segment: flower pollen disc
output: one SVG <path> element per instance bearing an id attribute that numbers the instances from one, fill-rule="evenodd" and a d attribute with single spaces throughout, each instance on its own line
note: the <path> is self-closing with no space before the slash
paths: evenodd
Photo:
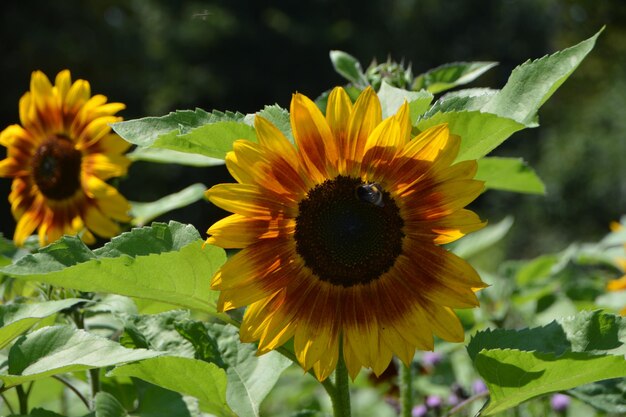
<path id="1" fill-rule="evenodd" d="M 339 175 L 320 184 L 309 191 L 306 198 L 300 202 L 295 232 L 296 249 L 307 265 L 321 280 L 345 287 L 367 283 L 377 279 L 393 266 L 397 257 L 402 253 L 403 229 L 404 222 L 400 216 L 398 207 L 387 191 L 381 191 L 384 204 L 380 205 L 359 198 L 357 190 L 365 184 L 360 179 Z"/>
<path id="2" fill-rule="evenodd" d="M 71 141 L 63 136 L 53 137 L 41 144 L 35 152 L 31 162 L 33 170 L 33 177 L 42 194 L 51 199 L 56 200 L 61 200 L 72 196 L 80 187 L 80 176 L 82 155 L 80 151 L 76 150 Z"/>

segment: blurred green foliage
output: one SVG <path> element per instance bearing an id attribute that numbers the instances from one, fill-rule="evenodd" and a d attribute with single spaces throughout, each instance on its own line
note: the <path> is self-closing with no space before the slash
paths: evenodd
<path id="1" fill-rule="evenodd" d="M 617 1 L 567 0 L 490 0 L 478 3 L 455 0 L 329 1 L 223 1 L 111 0 L 53 2 L 36 0 L 4 3 L 0 28 L 1 78 L 5 81 L 0 99 L 0 127 L 18 122 L 18 99 L 27 89 L 31 71 L 39 68 L 52 77 L 61 69 L 69 67 L 74 78 L 89 79 L 93 91 L 127 104 L 123 117 L 159 116 L 176 109 L 236 110 L 248 114 L 275 102 L 286 108 L 294 90 L 313 97 L 344 80 L 335 72 L 327 56 L 331 49 L 345 50 L 361 62 L 403 60 L 417 74 L 451 61 L 497 61 L 501 63 L 470 86 L 502 88 L 511 69 L 528 58 L 536 58 L 577 43 L 607 25 L 593 53 L 540 112 L 541 128 L 522 132 L 496 151 L 495 155 L 524 157 L 547 184 L 547 197 L 489 191 L 474 206 L 481 216 L 495 222 L 508 213 L 516 217 L 503 257 L 529 257 L 563 248 L 572 240 L 594 240 L 605 233 L 611 220 L 618 219 L 626 208 L 626 166 L 622 163 L 626 150 L 626 94 L 626 3 Z M 136 162 L 119 187 L 133 201 L 151 201 L 197 182 L 209 185 L 229 180 L 225 167 L 196 168 Z M 223 213 L 202 201 L 169 214 L 167 218 L 192 223 L 202 232 Z M 7 200 L 0 200 L 0 231 L 10 237 L 14 227 Z M 10 180 L 1 179 L 0 194 L 7 196 L 10 189 Z"/>

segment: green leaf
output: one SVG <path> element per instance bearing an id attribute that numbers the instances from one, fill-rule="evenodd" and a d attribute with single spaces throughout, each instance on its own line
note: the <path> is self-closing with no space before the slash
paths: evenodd
<path id="1" fill-rule="evenodd" d="M 361 65 L 357 59 L 345 52 L 337 50 L 330 50 L 330 58 L 335 71 L 354 84 L 367 87 L 368 83 Z"/>
<path id="2" fill-rule="evenodd" d="M 453 252 L 462 258 L 467 259 L 489 248 L 502 239 L 508 232 L 513 224 L 513 218 L 508 216 L 496 224 L 487 226 L 483 229 L 464 237 L 453 246 Z"/>
<path id="3" fill-rule="evenodd" d="M 598 33 L 577 45 L 533 61 L 527 61 L 512 72 L 504 88 L 483 107 L 482 111 L 492 113 L 511 119 L 528 126 L 536 125 L 535 119 L 539 108 L 573 72 L 593 48 L 597 39 L 603 28 Z"/>
<path id="4" fill-rule="evenodd" d="M 427 119 L 423 119 L 416 125 L 422 131 L 430 127 L 443 123 L 447 123 L 452 134 L 461 136 L 461 147 L 457 157 L 457 161 L 476 159 L 483 157 L 498 146 L 514 133 L 525 128 L 525 126 L 511 119 L 498 116 L 494 114 L 486 113 L 475 111 L 456 112 L 438 113 Z"/>
<path id="5" fill-rule="evenodd" d="M 471 82 L 490 69 L 497 65 L 497 62 L 457 62 L 442 65 L 418 76 L 414 81 L 412 88 L 413 90 L 425 89 L 434 94 Z"/>
<path id="6" fill-rule="evenodd" d="M 623 356 L 626 351 L 626 319 L 599 311 L 593 312 L 582 312 L 538 328 L 518 330 L 488 330 L 477 333 L 470 342 L 467 348 L 477 370 L 489 387 L 491 399 L 484 413 L 492 414 L 514 406 L 528 399 L 551 392 L 561 391 L 597 381 L 626 376 L 626 361 Z"/>
<path id="7" fill-rule="evenodd" d="M 98 392 L 95 397 L 95 417 L 124 417 L 129 416 L 127 412 L 119 401 L 112 395 L 108 393 L 104 392 Z"/>
<path id="8" fill-rule="evenodd" d="M 226 370 L 228 382 L 226 396 L 228 404 L 238 417 L 258 417 L 260 404 L 274 386 L 280 375 L 292 362 L 275 351 L 260 356 L 256 356 L 256 346 L 252 344 L 242 344 L 239 340 L 238 329 L 229 325 L 209 324 L 209 335 L 217 340 L 222 359 L 227 366 Z"/>
<path id="9" fill-rule="evenodd" d="M 385 118 L 395 114 L 403 103 L 407 101 L 409 105 L 411 121 L 413 125 L 417 120 L 419 116 L 425 112 L 432 101 L 433 95 L 425 90 L 419 91 L 409 91 L 391 86 L 388 82 L 383 81 L 378 94 L 381 104 L 383 116 Z"/>
<path id="10" fill-rule="evenodd" d="M 189 320 L 177 322 L 174 325 L 177 332 L 194 346 L 194 358 L 208 362 L 217 364 L 220 368 L 226 368 L 226 364 L 222 361 L 218 346 L 216 341 L 208 335 L 207 330 L 203 322 Z"/>
<path id="11" fill-rule="evenodd" d="M 125 330 L 134 342 L 134 346 L 142 348 L 164 352 L 172 356 L 179 356 L 191 358 L 194 356 L 194 348 L 191 343 L 181 336 L 176 328 L 176 324 L 180 322 L 189 320 L 189 312 L 186 310 L 177 310 L 151 315 L 133 315 L 123 316 L 124 326 Z"/>
<path id="12" fill-rule="evenodd" d="M 187 187 L 180 191 L 161 198 L 155 201 L 147 203 L 137 202 L 131 202 L 131 215 L 133 216 L 132 225 L 144 225 L 159 216 L 168 212 L 191 204 L 203 199 L 206 188 L 203 184 L 197 183 Z"/>
<path id="13" fill-rule="evenodd" d="M 145 360 L 140 362 L 118 367 L 109 372 L 107 376 L 122 376 L 138 378 L 161 387 L 195 397 L 199 400 L 201 409 L 205 412 L 213 413 L 218 416 L 232 416 L 233 414 L 226 403 L 226 372 L 214 364 L 194 359 L 170 356 L 164 356 Z"/>
<path id="14" fill-rule="evenodd" d="M 160 136 L 152 143 L 151 147 L 168 149 L 178 151 L 202 155 L 213 158 L 224 159 L 227 153 L 232 150 L 234 141 L 240 139 L 245 139 L 253 142 L 257 142 L 255 129 L 251 126 L 242 122 L 226 121 L 203 125 L 184 134 L 173 132 Z"/>
<path id="15" fill-rule="evenodd" d="M 465 89 L 448 93 L 439 98 L 427 112 L 422 115 L 422 119 L 427 119 L 440 112 L 479 111 L 499 90 L 484 88 L 475 88 L 471 89 Z"/>
<path id="16" fill-rule="evenodd" d="M 609 413 L 626 413 L 626 379 L 622 378 L 620 379 L 614 379 L 596 382 L 575 388 L 567 391 L 567 393 L 591 405 L 596 408 Z"/>
<path id="17" fill-rule="evenodd" d="M 120 136 L 129 142 L 144 147 L 150 147 L 160 136 L 172 133 L 176 135 L 187 133 L 195 128 L 208 124 L 223 121 L 234 121 L 239 122 L 243 121 L 244 115 L 240 113 L 232 113 L 228 112 L 224 113 L 216 111 L 210 113 L 198 108 L 194 111 L 190 110 L 183 110 L 169 113 L 168 115 L 160 117 L 149 117 L 119 122 L 111 124 L 112 129 Z"/>
<path id="18" fill-rule="evenodd" d="M 72 298 L 63 300 L 42 302 L 30 304 L 12 304 L 0 306 L 0 349 L 7 345 L 11 341 L 15 338 L 28 330 L 42 319 L 81 302 L 89 301 L 87 300 Z"/>
<path id="19" fill-rule="evenodd" d="M 115 342 L 69 326 L 52 326 L 40 329 L 19 339 L 10 349 L 8 360 L 9 374 L 0 375 L 5 388 L 40 379 L 56 374 L 79 371 L 115 365 L 155 357 L 161 353 L 152 351 L 126 349 Z"/>
<path id="20" fill-rule="evenodd" d="M 35 254 L 25 256 L 12 265 L 0 268 L 0 272 L 16 278 L 43 282 L 56 286 L 90 292 L 104 292 L 159 301 L 215 314 L 217 293 L 210 290 L 210 279 L 227 258 L 223 249 L 208 245 L 204 246 L 197 231 L 193 227 L 170 221 L 169 225 L 154 223 L 152 227 L 136 228 L 113 239 L 103 247 L 92 252 L 76 237 L 64 237 Z"/>
<path id="21" fill-rule="evenodd" d="M 293 134 L 291 127 L 290 116 L 289 112 L 281 107 L 277 104 L 270 106 L 266 106 L 260 111 L 256 113 L 269 121 L 277 127 L 285 136 L 291 143 L 294 143 L 294 139 Z M 250 123 L 251 125 L 254 123 Z"/>
<path id="22" fill-rule="evenodd" d="M 481 412 L 485 415 L 491 415 L 513 407 L 529 399 L 545 394 L 569 389 L 595 381 L 626 376 L 626 360 L 620 356 L 603 356 L 577 352 L 569 352 L 558 357 L 552 354 L 505 349 L 482 350 L 476 357 L 474 362 L 477 370 L 487 385 L 490 392 L 490 400 L 486 408 Z"/>
<path id="23" fill-rule="evenodd" d="M 486 157 L 478 160 L 478 170 L 475 179 L 485 181 L 485 185 L 487 189 L 494 189 L 521 193 L 536 194 L 545 194 L 545 186 L 532 168 L 531 168 L 520 158 Z"/>
<path id="24" fill-rule="evenodd" d="M 205 167 L 223 165 L 225 161 L 222 159 L 212 158 L 201 155 L 182 152 L 166 149 L 155 148 L 137 147 L 131 152 L 125 155 L 133 161 L 143 161 L 159 163 L 175 164 L 199 167 Z"/>

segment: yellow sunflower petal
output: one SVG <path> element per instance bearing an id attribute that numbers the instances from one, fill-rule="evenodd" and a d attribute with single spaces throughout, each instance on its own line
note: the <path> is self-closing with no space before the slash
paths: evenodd
<path id="1" fill-rule="evenodd" d="M 264 239 L 273 239 L 290 235 L 294 232 L 295 223 L 294 219 L 275 218 L 267 219 L 263 219 L 251 218 L 236 214 L 234 214 L 223 219 L 217 222 L 210 227 L 207 232 L 210 236 L 207 240 L 207 244 L 210 244 L 225 248 L 243 248 Z"/>
<path id="2" fill-rule="evenodd" d="M 303 162 L 312 176 L 317 182 L 321 182 L 330 175 L 334 175 L 337 169 L 338 155 L 337 145 L 326 120 L 317 106 L 308 98 L 300 94 L 294 94 L 291 102 L 290 115 L 293 134 Z"/>
<path id="3" fill-rule="evenodd" d="M 86 210 L 84 220 L 87 227 L 98 235 L 105 238 L 112 237 L 119 233 L 119 226 L 103 213 L 102 213 L 98 207 L 92 206 L 88 206 Z"/>
<path id="4" fill-rule="evenodd" d="M 368 87 L 359 96 L 354 106 L 349 122 L 347 138 L 347 147 L 349 150 L 345 158 L 351 162 L 351 167 L 347 168 L 349 173 L 354 165 L 362 160 L 367 139 L 371 133 L 380 123 L 382 119 L 382 111 L 379 99 L 372 88 Z"/>
<path id="5" fill-rule="evenodd" d="M 326 112 L 326 119 L 336 141 L 338 150 L 338 169 L 341 174 L 346 174 L 345 160 L 348 154 L 349 149 L 347 148 L 348 144 L 347 136 L 350 117 L 353 108 L 352 103 L 348 95 L 342 87 L 335 87 L 331 92 L 328 98 Z"/>
<path id="6" fill-rule="evenodd" d="M 70 71 L 66 69 L 58 73 L 55 79 L 55 86 L 58 92 L 59 97 L 61 103 L 63 103 L 70 89 L 71 85 L 71 78 Z"/>
<path id="7" fill-rule="evenodd" d="M 624 276 L 619 279 L 611 280 L 607 285 L 607 290 L 612 291 L 617 291 L 626 290 L 626 276 Z"/>
<path id="8" fill-rule="evenodd" d="M 294 218 L 297 214 L 297 207 L 291 204 L 287 201 L 277 201 L 276 195 L 270 192 L 264 193 L 258 186 L 243 184 L 218 184 L 209 189 L 205 194 L 212 203 L 225 210 L 246 216 L 263 218 L 282 217 Z"/>

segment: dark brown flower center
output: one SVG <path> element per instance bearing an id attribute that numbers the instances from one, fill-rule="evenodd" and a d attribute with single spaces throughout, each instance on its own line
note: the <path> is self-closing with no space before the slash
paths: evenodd
<path id="1" fill-rule="evenodd" d="M 76 150 L 71 140 L 61 135 L 55 135 L 43 142 L 37 149 L 31 161 L 34 179 L 42 194 L 48 198 L 56 200 L 63 200 L 73 195 L 80 187 L 80 179 L 82 155 L 80 151 Z"/>
<path id="2" fill-rule="evenodd" d="M 397 257 L 401 254 L 404 234 L 402 230 L 404 224 L 393 198 L 377 184 L 367 184 L 358 179 L 342 175 L 318 185 L 309 191 L 306 198 L 299 203 L 299 214 L 296 220 L 295 238 L 297 251 L 307 265 L 321 280 L 346 287 L 370 282 L 378 278 L 393 266 Z"/>

